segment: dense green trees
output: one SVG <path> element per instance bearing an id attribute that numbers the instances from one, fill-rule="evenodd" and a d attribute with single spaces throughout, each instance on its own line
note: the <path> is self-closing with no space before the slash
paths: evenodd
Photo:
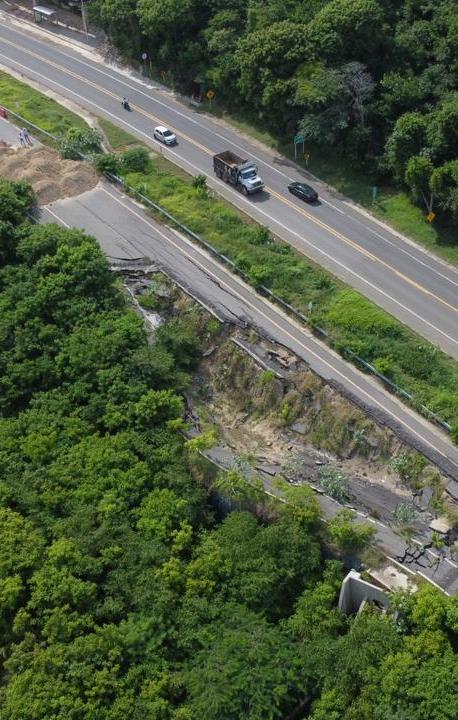
<path id="1" fill-rule="evenodd" d="M 194 445 L 182 439 L 183 390 L 210 329 L 204 315 L 191 312 L 162 326 L 150 344 L 141 321 L 126 305 L 95 242 L 78 231 L 22 223 L 33 197 L 22 184 L 1 182 L 0 221 L 8 225 L 8 233 L 1 236 L 0 295 L 0 720 L 231 720 L 297 717 L 380 720 L 404 717 L 413 720 L 450 720 L 456 716 L 456 641 L 458 610 L 456 601 L 431 589 L 397 600 L 402 613 L 398 621 L 371 613 L 355 619 L 344 618 L 335 607 L 342 577 L 341 562 L 325 560 L 323 550 L 331 541 L 353 552 L 356 540 L 367 541 L 368 532 L 351 533 L 352 517 L 339 517 L 326 535 L 313 494 L 306 486 L 296 495 L 285 487 L 286 506 L 268 509 L 273 521 L 264 523 L 248 511 L 231 512 L 225 519 L 217 518 L 206 487 L 198 481 Z M 259 503 L 258 492 L 247 501 Z"/>
<path id="2" fill-rule="evenodd" d="M 283 139 L 301 129 L 310 146 L 334 147 L 342 156 L 367 162 L 369 168 L 411 190 L 413 197 L 423 204 L 423 199 L 405 176 L 408 161 L 413 155 L 427 158 L 439 172 L 437 181 L 427 182 L 435 209 L 444 220 L 458 220 L 456 175 L 444 166 L 457 158 L 458 9 L 455 0 L 291 0 L 250 0 L 246 3 L 219 0 L 94 0 L 90 8 L 125 53 L 137 59 L 143 49 L 159 71 L 171 74 L 188 89 L 196 78 L 204 90 L 211 87 L 228 107 L 247 110 L 251 117 Z"/>

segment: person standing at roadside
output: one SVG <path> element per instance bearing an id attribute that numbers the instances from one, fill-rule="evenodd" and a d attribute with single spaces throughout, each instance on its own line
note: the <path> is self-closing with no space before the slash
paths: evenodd
<path id="1" fill-rule="evenodd" d="M 26 147 L 26 142 L 22 128 L 19 132 L 19 139 L 21 147 Z"/>
<path id="2" fill-rule="evenodd" d="M 27 128 L 24 127 L 22 130 L 23 135 L 26 145 L 31 146 L 33 145 L 33 142 L 31 138 L 27 129 Z"/>

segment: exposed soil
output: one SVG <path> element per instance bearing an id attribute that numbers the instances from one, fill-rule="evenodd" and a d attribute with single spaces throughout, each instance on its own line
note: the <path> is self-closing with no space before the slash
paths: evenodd
<path id="1" fill-rule="evenodd" d="M 403 480 L 393 466 L 392 458 L 412 451 L 390 429 L 379 426 L 360 409 L 313 373 L 307 365 L 287 349 L 262 339 L 253 331 L 244 331 L 225 324 L 207 338 L 202 357 L 186 394 L 188 437 L 193 439 L 212 427 L 218 430 L 219 442 L 204 453 L 213 466 L 222 468 L 241 467 L 246 477 L 257 477 L 269 491 L 275 487 L 277 476 L 283 476 L 293 485 L 308 484 L 322 493 L 321 474 L 324 465 L 344 474 L 348 482 L 347 505 L 398 529 L 395 514 L 400 504 L 410 507 L 414 514 L 409 524 L 420 540 L 430 536 L 429 524 L 435 515 L 445 512 L 456 519 L 458 508 L 444 493 L 445 480 L 434 466 L 428 465 L 421 472 L 415 485 Z M 130 296 L 144 305 L 144 298 L 153 299 L 154 315 L 134 302 L 134 306 L 151 326 L 150 342 L 154 342 L 154 330 L 161 318 L 181 316 L 193 307 L 194 302 L 168 280 L 164 283 L 158 268 L 141 262 L 121 263 L 113 269 L 120 273 Z"/>
<path id="2" fill-rule="evenodd" d="M 24 180 L 31 184 L 35 192 L 38 204 L 44 205 L 62 198 L 80 194 L 96 186 L 98 178 L 91 164 L 86 162 L 61 159 L 57 151 L 40 146 L 27 149 L 22 148 L 14 149 L 0 149 L 0 175 L 11 180 Z"/>
<path id="3" fill-rule="evenodd" d="M 399 477 L 392 464 L 392 458 L 411 451 L 389 429 L 379 427 L 359 409 L 316 376 L 309 368 L 291 353 L 256 337 L 239 332 L 221 340 L 200 364 L 189 398 L 193 416 L 197 418 L 200 429 L 213 425 L 218 427 L 221 439 L 217 460 L 226 462 L 230 452 L 246 457 L 252 466 L 271 475 L 281 473 L 293 482 L 319 484 L 320 468 L 325 465 L 341 469 L 348 478 L 352 505 L 391 524 L 398 504 L 406 504 L 415 509 L 416 520 L 411 523 L 419 530 L 427 528 L 435 512 L 430 504 L 433 498 L 445 498 L 442 491 L 446 481 L 433 466 L 427 466 L 418 478 L 418 490 Z"/>

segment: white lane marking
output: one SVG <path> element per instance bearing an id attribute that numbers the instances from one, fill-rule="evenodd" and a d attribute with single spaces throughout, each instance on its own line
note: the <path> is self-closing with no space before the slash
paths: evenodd
<path id="1" fill-rule="evenodd" d="M 448 592 L 441 586 L 436 582 L 430 578 L 425 574 L 422 571 L 418 570 L 418 575 L 422 576 L 423 578 L 440 590 L 448 596 L 451 596 L 449 592 Z"/>
<path id="2" fill-rule="evenodd" d="M 48 207 L 50 206 L 46 206 L 46 211 L 55 218 L 58 222 L 62 224 L 69 230 L 71 226 L 67 223 L 54 212 Z"/>
<path id="3" fill-rule="evenodd" d="M 100 68 L 96 62 L 89 63 L 79 58 L 62 52 L 63 55 L 105 76 L 114 81 L 126 86 L 155 103 L 178 115 L 189 122 L 201 127 L 201 123 L 192 117 L 192 114 L 187 114 L 151 95 L 155 88 L 152 88 L 150 93 L 147 93 L 137 87 L 134 87 L 119 75 L 119 71 L 111 67 L 111 74 Z M 346 213 L 329 201 L 320 197 L 320 201 L 324 202 L 340 213 L 347 216 L 351 220 L 361 225 L 371 232 L 375 234 L 385 242 L 390 245 L 398 249 L 412 259 L 447 281 L 458 286 L 458 284 L 447 277 L 428 264 L 413 255 L 399 245 L 378 233 L 362 223 L 359 219 Z M 290 182 L 294 180 L 291 177 L 261 158 L 254 154 L 251 149 L 247 150 L 233 141 L 211 128 L 210 132 L 220 139 L 231 144 L 239 150 L 250 155 L 257 161 L 277 173 Z M 428 258 L 428 254 L 420 247 L 416 248 Z M 21 35 L 20 31 L 13 30 Z M 56 49 L 57 54 L 60 49 Z M 135 81 L 138 83 L 142 82 L 137 80 Z"/>
<path id="4" fill-rule="evenodd" d="M 404 254 L 411 259 L 413 259 L 422 266 L 426 267 L 437 275 L 451 284 L 458 287 L 458 281 L 454 281 L 446 275 L 437 270 L 422 260 L 421 260 L 413 255 L 404 248 L 393 242 L 365 224 L 357 218 L 352 218 L 352 220 L 388 244 L 394 247 L 399 250 Z"/>
<path id="5" fill-rule="evenodd" d="M 339 208 L 335 205 L 326 199 L 321 196 L 319 196 L 319 201 L 326 204 L 330 206 L 338 212 L 349 217 L 343 210 Z"/>
<path id="6" fill-rule="evenodd" d="M 302 347 L 341 378 L 345 384 L 350 384 L 361 393 L 366 396 L 371 403 L 375 403 L 381 409 L 387 412 L 432 449 L 448 459 L 448 456 L 440 451 L 393 411 L 387 410 L 385 406 L 329 362 L 304 344 L 267 315 L 232 288 L 227 283 L 205 267 L 194 257 L 188 254 L 189 258 L 194 262 L 205 272 L 215 279 L 220 285 L 224 285 L 230 294 L 236 293 L 239 299 L 253 310 Z M 181 252 L 184 252 L 182 248 L 144 217 L 111 193 L 104 186 L 100 189 L 151 228 Z M 280 317 L 282 321 L 286 321 L 302 333 L 306 332 L 304 328 L 293 323 L 291 319 L 274 306 L 258 297 L 249 285 L 245 285 L 236 275 L 230 275 L 233 282 L 255 297 L 263 304 L 269 305 L 273 313 Z M 186 238 L 181 238 L 192 250 L 214 264 L 225 275 L 225 269 L 220 266 L 199 247 Z M 309 341 L 326 353 L 326 348 L 321 348 L 311 335 Z M 420 423 L 421 418 L 417 418 Z"/>
<path id="7" fill-rule="evenodd" d="M 392 562 L 399 566 L 404 571 L 412 575 L 414 577 L 417 573 L 401 563 L 391 556 L 387 555 L 385 556 Z"/>

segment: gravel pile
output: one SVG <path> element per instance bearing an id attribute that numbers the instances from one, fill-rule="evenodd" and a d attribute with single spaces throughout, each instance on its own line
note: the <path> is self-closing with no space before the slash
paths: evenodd
<path id="1" fill-rule="evenodd" d="M 44 205 L 59 199 L 80 194 L 94 187 L 98 183 L 98 178 L 91 164 L 85 162 L 62 159 L 57 151 L 41 146 L 28 149 L 0 149 L 0 175 L 11 180 L 25 180 L 31 184 L 35 192 L 39 205 Z"/>

